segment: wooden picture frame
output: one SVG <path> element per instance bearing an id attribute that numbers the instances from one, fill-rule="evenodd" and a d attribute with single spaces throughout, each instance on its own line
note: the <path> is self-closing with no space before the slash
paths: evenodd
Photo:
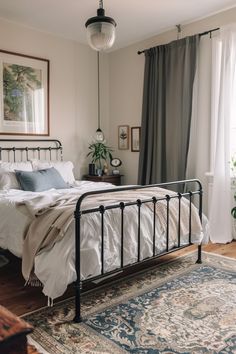
<path id="1" fill-rule="evenodd" d="M 127 125 L 119 125 L 118 128 L 118 149 L 121 150 L 128 150 L 129 148 L 129 126 Z"/>
<path id="2" fill-rule="evenodd" d="M 23 54 L 0 50 L 0 135 L 38 135 L 49 136 L 49 60 L 41 58 Z"/>
<path id="3" fill-rule="evenodd" d="M 140 150 L 141 133 L 141 127 L 131 127 L 131 151 L 134 152 L 139 152 Z"/>

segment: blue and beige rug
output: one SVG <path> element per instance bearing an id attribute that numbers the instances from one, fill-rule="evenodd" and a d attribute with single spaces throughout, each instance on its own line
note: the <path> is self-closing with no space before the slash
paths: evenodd
<path id="1" fill-rule="evenodd" d="M 150 354 L 163 353 L 198 353 L 225 354 L 236 353 L 236 260 L 212 254 L 204 253 L 202 266 L 195 264 L 196 253 L 181 257 L 134 277 L 109 286 L 84 296 L 82 312 L 84 316 L 84 321 L 81 325 L 72 322 L 74 314 L 74 300 L 67 300 L 51 308 L 47 308 L 26 316 L 26 320 L 36 326 L 32 338 L 50 353 L 56 354 L 93 353 L 107 354 L 130 353 Z"/>

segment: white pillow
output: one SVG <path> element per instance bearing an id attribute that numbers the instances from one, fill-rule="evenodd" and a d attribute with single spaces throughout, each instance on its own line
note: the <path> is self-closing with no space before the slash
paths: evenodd
<path id="1" fill-rule="evenodd" d="M 72 162 L 70 161 L 46 161 L 35 159 L 30 159 L 31 162 L 33 170 L 39 170 L 46 169 L 52 167 L 54 167 L 60 174 L 66 183 L 71 184 L 73 184 L 75 182 L 75 178 L 73 172 L 74 166 Z"/>
<path id="2" fill-rule="evenodd" d="M 21 188 L 16 178 L 15 171 L 16 170 L 29 171 L 33 171 L 32 166 L 30 162 L 29 161 L 25 162 L 4 162 L 0 161 L 0 189 L 6 190 L 7 189 L 21 189 Z"/>

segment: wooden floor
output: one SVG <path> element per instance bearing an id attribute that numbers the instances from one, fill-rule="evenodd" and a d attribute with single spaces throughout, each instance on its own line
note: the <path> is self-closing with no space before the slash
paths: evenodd
<path id="1" fill-rule="evenodd" d="M 21 274 L 21 264 L 20 260 L 10 255 L 6 255 L 9 257 L 9 263 L 0 269 L 0 304 L 4 306 L 16 314 L 21 315 L 30 312 L 47 305 L 47 298 L 42 294 L 41 289 L 27 286 L 24 286 L 24 280 Z M 226 256 L 231 257 L 236 259 L 236 241 L 232 242 L 232 243 L 224 245 L 214 244 L 210 244 L 203 247 L 203 251 L 215 253 Z M 157 260 L 156 263 L 160 263 L 180 255 L 186 254 L 196 249 L 196 246 L 191 246 L 184 249 L 162 257 Z M 70 286 L 66 293 L 58 300 L 62 300 L 63 298 L 70 297 L 74 294 L 74 290 L 72 286 Z"/>

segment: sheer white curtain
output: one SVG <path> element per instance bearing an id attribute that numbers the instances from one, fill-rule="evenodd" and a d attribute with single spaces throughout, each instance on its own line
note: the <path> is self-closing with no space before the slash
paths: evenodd
<path id="1" fill-rule="evenodd" d="M 213 183 L 209 217 L 210 223 L 211 241 L 215 243 L 226 243 L 232 241 L 231 222 L 231 191 L 230 168 L 229 164 L 230 158 L 230 131 L 232 118 L 236 113 L 235 109 L 236 91 L 236 78 L 235 74 L 236 66 L 236 24 L 232 24 L 221 28 L 219 36 L 212 38 L 212 96 L 211 100 L 212 104 L 211 111 L 211 156 L 213 176 Z"/>
<path id="2" fill-rule="evenodd" d="M 208 180 L 206 173 L 210 168 L 210 145 L 209 140 L 210 133 L 211 101 L 211 51 L 212 41 L 209 35 L 207 36 L 203 36 L 200 41 L 199 46 L 197 62 L 197 66 L 194 83 L 193 94 L 192 114 L 191 121 L 190 140 L 186 176 L 188 178 L 198 178 L 202 184 L 204 193 L 203 196 L 203 210 L 206 215 L 208 215 Z"/>

